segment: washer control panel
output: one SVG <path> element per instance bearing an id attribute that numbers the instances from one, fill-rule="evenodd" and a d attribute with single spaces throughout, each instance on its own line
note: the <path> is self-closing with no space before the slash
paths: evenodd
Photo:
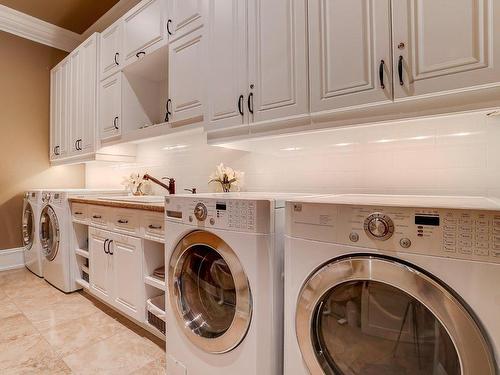
<path id="1" fill-rule="evenodd" d="M 247 232 L 269 232 L 269 227 L 271 218 L 270 211 L 270 201 L 265 201 L 244 199 L 198 198 L 184 197 L 166 197 L 166 219 L 172 221 L 178 221 L 195 226 L 200 227 L 223 229 Z"/>
<path id="2" fill-rule="evenodd" d="M 484 211 L 453 209 L 411 208 L 362 206 L 309 203 L 289 203 L 287 207 L 287 233 L 295 237 L 388 251 L 396 251 L 447 257 L 500 263 L 500 211 Z"/>

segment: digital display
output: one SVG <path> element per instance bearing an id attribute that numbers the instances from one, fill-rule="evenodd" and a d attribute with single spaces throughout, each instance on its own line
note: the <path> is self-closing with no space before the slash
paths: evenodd
<path id="1" fill-rule="evenodd" d="M 220 210 L 225 211 L 227 207 L 226 208 L 226 203 L 216 203 L 216 210 Z"/>
<path id="2" fill-rule="evenodd" d="M 439 216 L 415 216 L 415 224 L 418 225 L 437 226 L 441 225 L 440 224 L 440 220 Z"/>

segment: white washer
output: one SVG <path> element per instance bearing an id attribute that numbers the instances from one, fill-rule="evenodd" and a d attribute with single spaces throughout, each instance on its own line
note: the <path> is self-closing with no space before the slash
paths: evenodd
<path id="1" fill-rule="evenodd" d="M 82 288 L 74 282 L 78 271 L 74 250 L 75 244 L 73 244 L 71 211 L 68 199 L 70 196 L 109 195 L 124 195 L 124 190 L 80 189 L 58 189 L 43 192 L 39 228 L 41 248 L 42 249 L 44 277 L 47 282 L 66 293 Z"/>
<path id="2" fill-rule="evenodd" d="M 498 201 L 479 197 L 447 197 L 340 195 L 287 202 L 285 261 L 285 358 L 284 371 L 285 375 L 328 374 L 379 374 L 492 375 L 498 372 L 498 355 L 500 351 L 500 205 Z"/>
<path id="3" fill-rule="evenodd" d="M 24 251 L 25 266 L 33 273 L 40 277 L 43 277 L 42 258 L 41 246 L 39 239 L 39 224 L 42 190 L 29 190 L 25 195 L 23 204 L 22 225 L 22 235 Z"/>
<path id="4" fill-rule="evenodd" d="M 219 194 L 201 194 L 185 196 L 170 196 L 166 198 L 166 255 L 168 295 L 166 307 L 168 340 L 167 351 L 167 367 L 172 374 L 207 375 L 253 375 L 258 374 L 273 375 L 282 374 L 282 345 L 283 305 L 282 264 L 284 213 L 284 199 L 293 195 L 247 193 L 223 193 Z"/>

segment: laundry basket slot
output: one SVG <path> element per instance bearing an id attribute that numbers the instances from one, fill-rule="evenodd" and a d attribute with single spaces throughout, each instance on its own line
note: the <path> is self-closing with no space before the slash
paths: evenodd
<path id="1" fill-rule="evenodd" d="M 147 300 L 147 317 L 148 323 L 157 329 L 164 334 L 166 333 L 166 325 L 165 320 L 166 322 L 165 305 L 165 295 L 163 294 L 156 297 L 151 298 Z"/>

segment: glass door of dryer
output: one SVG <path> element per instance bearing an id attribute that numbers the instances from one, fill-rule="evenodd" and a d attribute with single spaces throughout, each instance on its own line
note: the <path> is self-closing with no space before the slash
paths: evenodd
<path id="1" fill-rule="evenodd" d="M 23 243 L 25 250 L 29 250 L 32 248 L 34 240 L 35 223 L 34 212 L 32 206 L 29 202 L 26 202 L 23 212 L 22 223 L 22 233 Z"/>
<path id="2" fill-rule="evenodd" d="M 232 350 L 244 339 L 251 321 L 252 309 L 252 301 L 249 283 L 243 268 L 235 253 L 222 239 L 211 233 L 203 231 L 195 231 L 184 237 L 178 244 L 171 257 L 169 264 L 169 293 L 175 312 L 176 320 L 189 340 L 196 346 L 209 353 L 223 353 Z"/>
<path id="3" fill-rule="evenodd" d="M 48 261 L 52 261 L 56 258 L 59 248 L 59 225 L 57 217 L 52 207 L 48 206 L 45 206 L 42 211 L 40 218 L 40 240 L 45 257 Z"/>
<path id="4" fill-rule="evenodd" d="M 456 298 L 452 292 L 441 283 L 417 270 L 396 260 L 366 256 L 358 256 L 335 261 L 326 265 L 312 275 L 302 289 L 298 301 L 296 319 L 297 338 L 305 362 L 312 374 L 359 375 L 363 374 L 452 375 L 495 374 L 495 361 L 490 347 L 480 328 L 464 304 Z"/>

